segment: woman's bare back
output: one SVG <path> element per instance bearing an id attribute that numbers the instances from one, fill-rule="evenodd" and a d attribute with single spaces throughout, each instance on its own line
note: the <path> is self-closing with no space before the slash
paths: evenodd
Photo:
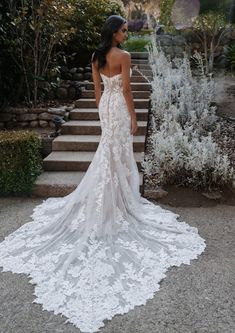
<path id="1" fill-rule="evenodd" d="M 116 47 L 112 47 L 108 53 L 107 52 L 106 59 L 107 63 L 106 64 L 102 69 L 103 70 L 99 72 L 109 77 L 111 77 L 121 73 L 122 69 L 121 67 L 122 59 L 123 55 L 127 53 L 127 52 L 120 49 Z"/>

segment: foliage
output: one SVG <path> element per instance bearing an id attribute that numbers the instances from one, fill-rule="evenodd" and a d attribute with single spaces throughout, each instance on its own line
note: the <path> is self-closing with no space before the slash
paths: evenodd
<path id="1" fill-rule="evenodd" d="M 148 44 L 150 41 L 146 38 L 141 37 L 137 36 L 136 37 L 132 37 L 127 40 L 123 45 L 122 47 L 129 52 L 146 52 L 146 48 Z"/>
<path id="2" fill-rule="evenodd" d="M 230 0 L 200 0 L 200 14 L 195 21 L 193 25 L 193 29 L 198 38 L 202 44 L 204 51 L 204 57 L 206 73 L 212 72 L 214 64 L 214 59 L 223 38 L 230 33 L 229 24 L 230 24 L 235 22 L 235 8 L 234 3 Z M 175 29 L 171 23 L 171 14 L 172 10 L 175 0 L 160 0 L 160 22 L 166 26 L 165 30 L 170 33 L 174 33 Z"/>
<path id="3" fill-rule="evenodd" d="M 225 46 L 223 52 L 219 58 L 220 65 L 221 64 L 229 68 L 233 71 L 235 68 L 235 43 L 232 43 Z"/>
<path id="4" fill-rule="evenodd" d="M 12 104 L 16 104 L 19 99 L 24 99 L 27 105 L 34 106 L 44 98 L 46 88 L 41 88 L 46 80 L 52 85 L 57 84 L 58 78 L 59 66 L 75 59 L 76 65 L 83 56 L 87 65 L 90 58 L 90 54 L 97 44 L 100 37 L 100 31 L 103 23 L 108 16 L 112 14 L 123 14 L 121 10 L 121 6 L 114 2 L 107 0 L 37 0 L 39 1 L 28 0 L 12 2 L 12 1 L 3 0 L 1 3 L 2 14 L 0 22 L 0 40 L 1 54 L 0 58 L 1 80 L 0 93 L 1 97 L 0 104 L 6 103 L 6 100 L 14 99 Z"/>
<path id="5" fill-rule="evenodd" d="M 36 133 L 28 131 L 0 131 L 0 157 L 1 155 L 0 164 L 0 194 L 4 195 L 9 194 L 13 194 L 30 193 L 35 180 L 41 171 L 42 159 L 40 153 L 41 143 L 39 138 Z"/>
<path id="6" fill-rule="evenodd" d="M 196 35 L 202 44 L 203 45 L 204 53 L 205 69 L 207 74 L 213 71 L 214 61 L 215 56 L 216 52 L 222 41 L 226 36 L 228 36 L 231 30 L 231 26 L 227 23 L 226 19 L 225 14 L 217 12 L 209 11 L 204 14 L 199 15 L 195 21 L 193 26 L 193 30 Z"/>
<path id="7" fill-rule="evenodd" d="M 46 80 L 48 71 L 50 67 L 52 57 L 53 57 L 56 45 L 65 44 L 74 32 L 74 28 L 70 25 L 68 20 L 74 9 L 72 5 L 67 0 L 43 0 L 36 2 L 32 0 L 25 0 L 25 1 L 13 3 L 11 2 L 5 2 L 4 5 L 7 10 L 7 19 L 2 24 L 5 34 L 1 41 L 4 47 L 6 54 L 8 53 L 16 65 L 21 76 L 24 80 L 21 84 L 26 91 L 25 96 L 30 106 L 32 101 L 35 106 L 38 100 L 38 82 Z"/>
<path id="8" fill-rule="evenodd" d="M 10 42 L 16 38 L 12 30 L 11 13 L 10 15 L 8 3 L 7 1 L 2 1 L 0 4 L 0 10 L 1 14 L 0 21 L 0 50 L 1 48 L 0 57 L 0 106 L 4 106 L 8 104 L 8 100 L 15 100 L 18 95 L 15 82 L 19 82 L 19 87 L 21 83 L 20 74 L 20 70 L 14 61 L 14 57 L 11 55 L 15 54 L 15 50 L 10 50 L 8 46 Z"/>
<path id="9" fill-rule="evenodd" d="M 160 24 L 163 24 L 166 28 L 164 29 L 168 32 L 172 32 L 175 30 L 173 26 L 172 27 L 171 18 L 171 14 L 172 10 L 175 0 L 160 0 L 160 15 L 159 20 Z"/>
<path id="10" fill-rule="evenodd" d="M 147 142 L 147 151 L 142 166 L 148 178 L 148 182 L 157 185 L 162 185 L 172 183 L 179 185 L 190 186 L 199 189 L 209 189 L 221 187 L 232 180 L 233 170 L 228 155 L 223 152 L 214 137 L 220 133 L 220 128 L 215 111 L 216 107 L 212 105 L 212 99 L 214 95 L 214 82 L 211 77 L 206 77 L 202 66 L 200 69 L 201 76 L 193 78 L 190 67 L 190 63 L 185 53 L 182 59 L 174 58 L 172 62 L 167 59 L 164 53 L 159 46 L 157 46 L 155 38 L 152 36 L 152 44 L 148 47 L 150 63 L 153 73 L 152 89 L 151 100 L 152 108 L 150 116 L 150 128 L 151 132 Z M 198 59 L 199 64 L 203 62 Z"/>
<path id="11" fill-rule="evenodd" d="M 128 39 L 122 44 L 122 48 L 130 52 L 146 52 L 147 50 L 146 48 L 149 43 L 150 43 L 150 37 L 152 32 L 153 34 L 154 30 L 155 29 L 141 29 L 140 31 L 136 32 L 128 32 Z"/>
<path id="12" fill-rule="evenodd" d="M 235 43 L 232 44 L 232 45 L 228 47 L 227 57 L 229 64 L 233 70 L 234 68 L 235 70 Z"/>
<path id="13" fill-rule="evenodd" d="M 213 12 L 217 13 L 224 14 L 227 22 L 234 23 L 235 23 L 235 8 L 234 1 L 230 0 L 200 0 L 200 14 L 204 14 L 208 12 Z"/>
<path id="14" fill-rule="evenodd" d="M 85 57 L 86 64 L 87 62 L 100 40 L 101 29 L 104 22 L 109 15 L 116 14 L 124 16 L 126 14 L 122 11 L 122 7 L 114 1 L 104 0 L 71 0 L 76 9 L 70 19 L 72 25 L 75 29 L 74 38 L 70 42 L 65 50 L 67 50 L 67 54 L 69 53 L 74 55 L 74 62 L 77 63 L 80 57 Z"/>
<path id="15" fill-rule="evenodd" d="M 155 29 L 149 29 L 151 28 L 147 29 L 142 29 L 139 31 L 138 32 L 138 36 L 150 36 L 152 32 L 153 34 L 154 30 Z"/>

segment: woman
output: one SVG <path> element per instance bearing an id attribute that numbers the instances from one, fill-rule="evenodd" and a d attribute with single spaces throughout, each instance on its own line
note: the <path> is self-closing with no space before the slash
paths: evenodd
<path id="1" fill-rule="evenodd" d="M 102 38 L 103 42 L 93 55 L 92 58 L 92 68 L 93 78 L 95 89 L 95 94 L 97 106 L 98 107 L 101 96 L 100 74 L 102 74 L 99 70 L 102 68 L 103 75 L 108 77 L 112 77 L 121 73 L 122 79 L 122 94 L 124 95 L 126 102 L 131 118 L 131 134 L 134 134 L 137 130 L 138 127 L 134 107 L 133 97 L 130 82 L 131 58 L 129 53 L 125 51 L 120 50 L 119 46 L 128 36 L 128 31 L 127 24 L 126 20 L 121 17 L 116 15 L 112 15 L 106 22 L 103 28 L 102 34 Z"/>
<path id="2" fill-rule="evenodd" d="M 102 30 L 101 43 L 92 55 L 92 67 L 96 98 L 102 130 L 100 142 L 91 164 L 81 182 L 72 193 L 62 198 L 49 198 L 35 208 L 32 215 L 33 221 L 25 224 L 8 236 L 0 245 L 0 266 L 6 271 L 28 274 L 31 278 L 30 283 L 35 284 L 36 299 L 32 302 L 42 304 L 44 310 L 52 311 L 56 314 L 60 313 L 67 318 L 66 322 L 74 323 L 82 332 L 97 332 L 105 319 L 110 319 L 116 314 L 124 314 L 137 305 L 145 304 L 147 299 L 152 298 L 159 288 L 159 284 L 170 266 L 178 266 L 183 263 L 188 264 L 205 250 L 205 240 L 199 236 L 197 229 L 177 220 L 179 215 L 155 205 L 142 197 L 139 192 L 139 175 L 133 152 L 133 135 L 137 129 L 137 125 L 130 83 L 131 61 L 129 53 L 119 49 L 119 44 L 124 41 L 127 35 L 127 23 L 122 17 L 114 15 L 107 19 Z M 101 96 L 101 78 L 104 84 L 104 91 Z"/>

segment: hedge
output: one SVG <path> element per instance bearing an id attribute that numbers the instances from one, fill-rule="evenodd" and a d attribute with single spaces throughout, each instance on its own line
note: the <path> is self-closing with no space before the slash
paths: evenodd
<path id="1" fill-rule="evenodd" d="M 42 171 L 42 159 L 40 151 L 41 147 L 41 141 L 37 134 L 33 131 L 21 130 L 17 131 L 11 130 L 0 131 L 0 195 L 15 194 L 29 194 L 32 190 L 33 185 L 37 177 Z"/>

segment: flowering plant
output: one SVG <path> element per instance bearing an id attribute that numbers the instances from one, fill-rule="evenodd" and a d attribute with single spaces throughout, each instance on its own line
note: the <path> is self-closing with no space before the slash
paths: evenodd
<path id="1" fill-rule="evenodd" d="M 216 112 L 216 108 L 212 103 L 215 85 L 211 76 L 206 76 L 203 70 L 202 62 L 200 60 L 200 55 L 196 54 L 200 71 L 200 75 L 193 77 L 189 60 L 186 54 L 181 58 L 168 59 L 168 58 L 157 44 L 152 34 L 151 44 L 147 47 L 149 55 L 149 61 L 153 73 L 151 98 L 150 129 L 150 133 L 147 139 L 147 148 L 142 165 L 148 183 L 156 185 L 162 185 L 171 183 L 205 189 L 217 188 L 231 181 L 233 176 L 233 168 L 229 159 L 228 155 L 224 154 L 217 142 L 214 139 L 212 134 L 220 131 L 220 126 Z"/>

